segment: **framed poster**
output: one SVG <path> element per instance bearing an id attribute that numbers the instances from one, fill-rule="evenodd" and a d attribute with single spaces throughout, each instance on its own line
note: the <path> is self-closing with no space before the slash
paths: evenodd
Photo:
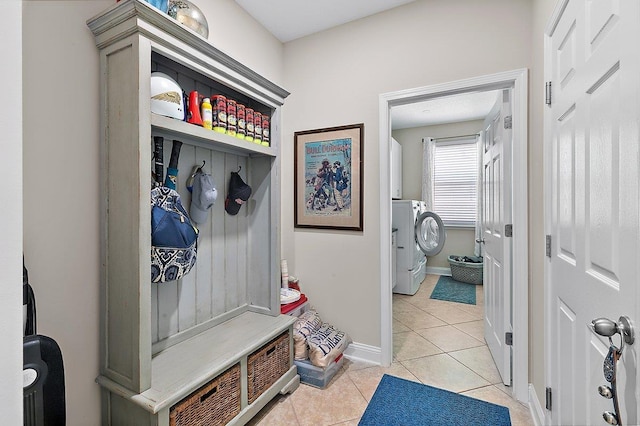
<path id="1" fill-rule="evenodd" d="M 294 132 L 294 226 L 300 228 L 338 229 L 363 231 L 363 155 L 364 123 L 337 127 Z"/>

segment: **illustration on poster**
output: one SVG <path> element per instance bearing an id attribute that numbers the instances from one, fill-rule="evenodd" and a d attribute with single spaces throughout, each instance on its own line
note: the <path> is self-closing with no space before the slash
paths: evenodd
<path id="1" fill-rule="evenodd" d="M 350 180 L 351 170 L 351 156 L 352 142 L 351 138 L 322 141 L 306 142 L 305 147 L 305 201 L 305 215 L 340 216 L 351 216 L 351 184 Z"/>

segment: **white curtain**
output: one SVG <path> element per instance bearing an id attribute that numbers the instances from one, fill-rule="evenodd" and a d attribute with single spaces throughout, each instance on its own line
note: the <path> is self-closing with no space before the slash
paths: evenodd
<path id="1" fill-rule="evenodd" d="M 423 178 L 422 181 L 422 201 L 425 202 L 427 211 L 433 211 L 434 205 L 434 197 L 433 190 L 434 186 L 435 146 L 435 139 L 430 137 L 425 137 L 423 140 L 423 150 L 422 173 Z"/>
<path id="2" fill-rule="evenodd" d="M 482 240 L 482 219 L 484 198 L 483 195 L 483 188 L 482 184 L 483 180 L 483 152 L 485 131 L 481 131 L 477 139 L 478 166 L 477 185 L 477 201 L 475 231 L 475 235 L 474 256 L 482 256 L 482 252 L 483 244 L 479 242 Z"/>

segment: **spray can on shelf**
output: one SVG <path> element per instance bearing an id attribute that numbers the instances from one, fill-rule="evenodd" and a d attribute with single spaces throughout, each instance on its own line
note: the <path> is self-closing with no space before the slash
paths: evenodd
<path id="1" fill-rule="evenodd" d="M 261 144 L 262 140 L 262 115 L 260 112 L 256 111 L 254 113 L 254 142 L 258 144 Z"/>
<path id="2" fill-rule="evenodd" d="M 187 123 L 194 124 L 202 126 L 203 124 L 200 112 L 199 101 L 199 95 L 197 91 L 191 91 L 189 95 L 188 102 L 188 106 Z"/>
<path id="3" fill-rule="evenodd" d="M 236 101 L 231 99 L 227 99 L 227 129 L 226 133 L 231 136 L 236 136 L 237 130 L 237 105 Z"/>
<path id="4" fill-rule="evenodd" d="M 212 129 L 212 106 L 209 98 L 204 98 L 201 104 L 202 114 L 202 122 L 203 127 L 210 130 Z"/>
<path id="5" fill-rule="evenodd" d="M 227 104 L 226 97 L 222 95 L 218 94 L 212 96 L 212 124 L 213 130 L 222 133 L 226 133 L 227 125 Z"/>
<path id="6" fill-rule="evenodd" d="M 250 108 L 245 108 L 245 112 L 246 130 L 245 140 L 252 142 L 253 142 L 255 133 L 254 132 L 254 110 Z"/>
<path id="7" fill-rule="evenodd" d="M 241 104 L 237 104 L 237 109 L 236 113 L 237 119 L 237 130 L 236 137 L 244 140 L 246 135 L 246 110 L 245 105 Z"/>

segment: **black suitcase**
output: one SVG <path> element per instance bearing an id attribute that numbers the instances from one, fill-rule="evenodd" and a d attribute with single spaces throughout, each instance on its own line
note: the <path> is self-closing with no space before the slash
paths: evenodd
<path id="1" fill-rule="evenodd" d="M 23 339 L 23 378 L 24 426 L 63 426 L 66 422 L 64 371 L 62 355 L 59 345 L 52 338 L 36 334 L 36 314 L 35 299 L 32 288 L 29 284 L 27 270 L 23 264 L 23 303 L 27 311 L 25 329 L 25 335 Z"/>

